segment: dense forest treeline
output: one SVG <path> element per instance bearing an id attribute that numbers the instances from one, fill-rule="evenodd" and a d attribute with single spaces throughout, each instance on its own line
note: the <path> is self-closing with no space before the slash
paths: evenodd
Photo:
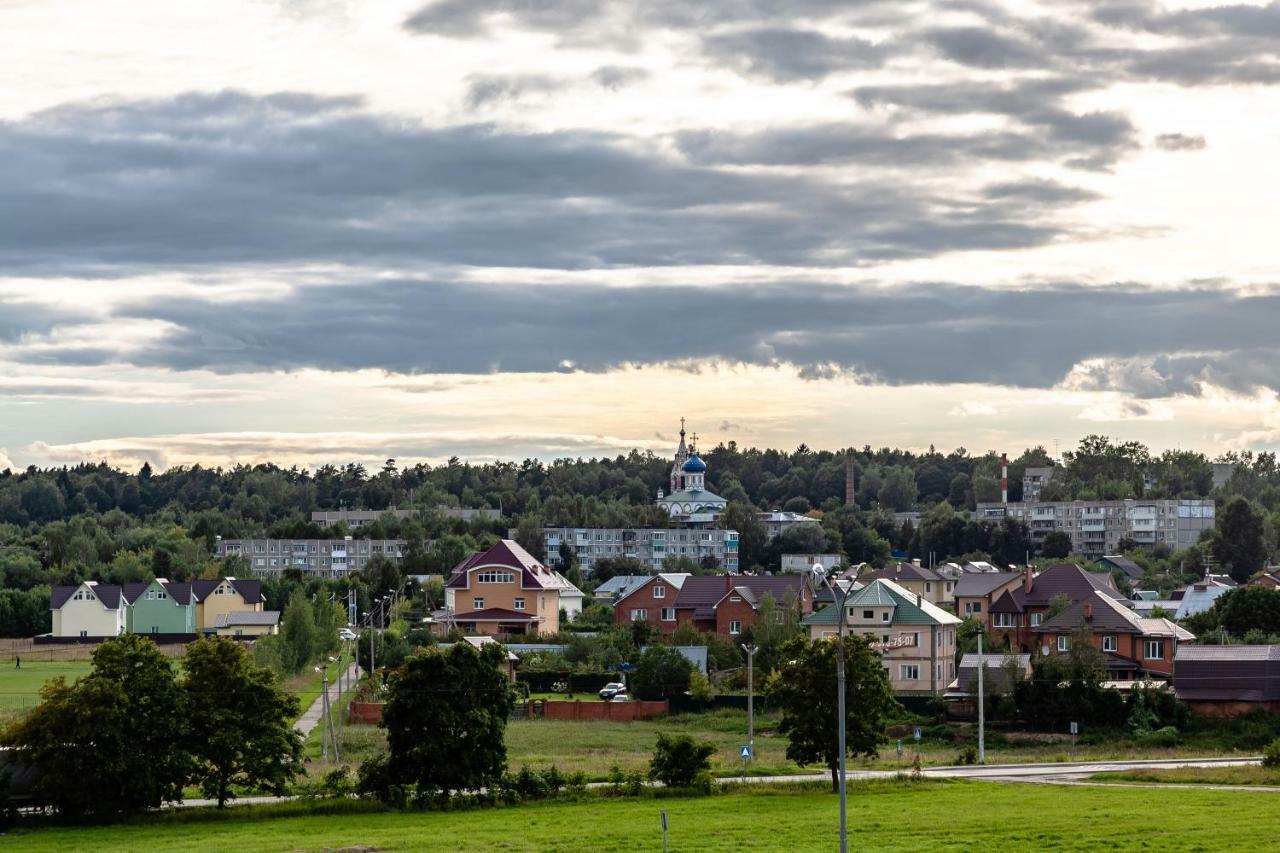
<path id="1" fill-rule="evenodd" d="M 541 526 L 664 526 L 668 518 L 652 504 L 657 491 L 667 485 L 671 459 L 636 451 L 610 458 L 470 464 L 455 458 L 445 464 L 398 467 L 392 459 L 375 472 L 357 464 L 308 470 L 264 464 L 226 468 L 180 467 L 157 473 L 147 466 L 132 474 L 99 462 L 60 468 L 0 472 L 0 633 L 8 622 L 47 621 L 47 611 L 33 598 L 49 584 L 91 579 L 120 583 L 156 576 L 177 580 L 228 571 L 211 559 L 214 537 L 330 537 L 348 533 L 341 526 L 322 530 L 308 520 L 313 509 L 419 507 L 412 519 L 379 521 L 352 533 L 359 537 L 401 537 L 409 542 L 405 571 L 442 574 L 460 558 L 517 527 L 522 543 L 539 552 Z M 852 561 L 885 562 L 892 548 L 937 561 L 984 554 L 1004 563 L 1021 561 L 1031 545 L 1023 525 L 976 520 L 966 513 L 979 502 L 999 499 L 999 454 L 862 448 L 830 451 L 741 448 L 731 442 L 706 450 L 708 488 L 732 501 L 726 524 L 742 531 L 742 567 L 767 567 L 780 548 L 840 551 Z M 1277 551 L 1280 516 L 1280 471 L 1274 454 L 1228 454 L 1215 460 L 1236 466 L 1226 484 L 1214 489 L 1212 461 L 1202 454 L 1173 450 L 1155 456 L 1140 444 L 1091 435 L 1064 456 L 1044 494 L 1045 498 L 1214 497 L 1223 507 L 1232 496 L 1246 497 L 1268 557 Z M 769 545 L 753 515 L 755 509 L 784 509 L 823 517 L 821 528 Z M 1010 500 L 1020 500 L 1023 469 L 1055 464 L 1044 448 L 1036 446 L 1009 460 Z M 500 508 L 504 517 L 464 522 L 445 518 L 433 509 L 442 506 Z M 1202 565 L 1208 549 L 1197 555 L 1144 555 L 1192 571 Z M 846 460 L 852 460 L 856 506 L 844 507 Z M 913 509 L 925 513 L 918 525 L 896 523 L 892 512 Z"/>

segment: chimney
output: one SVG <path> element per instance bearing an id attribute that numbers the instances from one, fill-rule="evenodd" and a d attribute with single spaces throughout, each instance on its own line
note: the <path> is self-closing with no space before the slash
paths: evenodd
<path id="1" fill-rule="evenodd" d="M 911 561 L 913 566 L 917 567 L 921 567 L 921 560 L 918 558 L 913 558 Z"/>
<path id="2" fill-rule="evenodd" d="M 853 460 L 851 456 L 846 456 L 845 465 L 845 506 L 853 506 L 855 502 L 855 486 Z"/>
<path id="3" fill-rule="evenodd" d="M 726 592 L 731 591 L 734 585 L 733 580 L 733 576 L 727 573 L 723 576 L 725 580 L 725 588 Z"/>
<path id="4" fill-rule="evenodd" d="M 1008 465 L 1007 454 L 1002 453 L 1001 462 L 1001 486 L 1002 504 L 1007 506 L 1008 502 Z"/>
<path id="5" fill-rule="evenodd" d="M 1023 589 L 1024 593 L 1030 593 L 1033 585 L 1033 572 L 1032 567 L 1028 566 L 1024 568 L 1023 577 Z"/>
<path id="6" fill-rule="evenodd" d="M 1086 621 L 1091 621 L 1093 616 L 1092 609 L 1092 602 L 1085 602 L 1083 606 L 1083 616 Z"/>

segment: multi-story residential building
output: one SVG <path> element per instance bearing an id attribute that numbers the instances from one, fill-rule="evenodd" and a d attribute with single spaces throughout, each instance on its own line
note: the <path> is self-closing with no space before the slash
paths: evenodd
<path id="1" fill-rule="evenodd" d="M 1040 573 L 1033 575 L 1030 567 L 1023 572 L 1022 583 L 1002 593 L 992 602 L 985 621 L 993 633 L 1006 639 L 1010 648 L 1026 653 L 1031 652 L 1037 643 L 1036 631 L 1048 618 L 1048 611 L 1059 601 L 1068 607 L 1088 598 L 1097 592 L 1114 599 L 1124 600 L 1109 573 L 1091 573 L 1074 564 L 1065 563 L 1052 566 Z"/>
<path id="2" fill-rule="evenodd" d="M 573 548 L 583 575 L 589 575 L 595 562 L 605 558 L 629 557 L 657 571 L 668 556 L 685 556 L 699 563 L 708 557 L 714 558 L 717 566 L 731 572 L 738 572 L 738 531 L 718 528 L 544 528 L 544 546 L 548 564 L 558 568 L 562 566 L 561 545 L 567 542 Z"/>
<path id="3" fill-rule="evenodd" d="M 417 516 L 423 510 L 415 509 L 400 509 L 393 507 L 386 510 L 322 510 L 312 511 L 311 521 L 323 528 L 340 523 L 345 523 L 348 528 L 354 530 L 375 522 L 384 516 L 389 515 L 400 520 Z M 468 521 L 480 518 L 491 520 L 501 519 L 502 514 L 501 510 L 489 508 L 465 508 L 441 506 L 433 509 L 446 519 Z"/>
<path id="4" fill-rule="evenodd" d="M 559 631 L 560 581 L 554 573 L 513 540 L 502 540 L 483 553 L 474 554 L 455 567 L 446 585 L 446 614 L 444 620 L 435 624 L 444 631 L 453 625 L 470 635 L 505 636 L 530 633 L 553 634 Z"/>
<path id="5" fill-rule="evenodd" d="M 1090 557 L 1121 553 L 1120 541 L 1128 538 L 1143 547 L 1163 543 L 1174 549 L 1183 549 L 1196 543 L 1204 530 L 1213 528 L 1215 523 L 1215 506 L 1212 500 L 1184 499 L 1168 499 L 1152 500 L 1129 499 L 1116 501 L 1028 502 L 1016 503 L 980 503 L 977 507 L 978 517 L 993 519 L 1007 517 L 1025 522 L 1037 547 L 1050 532 L 1061 531 L 1071 536 L 1073 552 Z"/>
<path id="6" fill-rule="evenodd" d="M 872 638 L 882 657 L 892 687 L 897 693 L 922 695 L 940 693 L 955 680 L 956 627 L 961 619 L 890 580 L 878 579 L 852 594 L 846 601 L 843 615 L 838 607 L 829 606 L 806 617 L 802 622 L 812 639 L 835 637 L 839 629 L 839 619 L 844 617 L 846 635 L 863 635 Z"/>
<path id="7" fill-rule="evenodd" d="M 1025 467 L 1022 482 L 1022 502 L 1036 502 L 1040 501 L 1042 488 L 1051 480 L 1055 469 L 1046 465 L 1045 467 Z"/>
<path id="8" fill-rule="evenodd" d="M 615 604 L 614 614 L 617 625 L 646 620 L 664 635 L 671 635 L 681 624 L 690 623 L 703 633 L 713 633 L 730 640 L 756 623 L 760 607 L 766 595 L 773 596 L 776 615 L 790 602 L 800 616 L 812 612 L 813 596 L 811 587 L 803 576 L 761 576 L 725 574 L 685 577 L 677 584 L 672 584 L 673 575 L 659 575 L 619 598 Z"/>
<path id="9" fill-rule="evenodd" d="M 900 562 L 892 566 L 858 575 L 858 580 L 864 584 L 880 579 L 887 579 L 904 588 L 910 593 L 921 596 L 926 600 L 943 608 L 952 609 L 954 605 L 954 591 L 956 580 L 944 577 L 927 567 L 921 566 L 919 559 L 908 562 Z"/>
<path id="10" fill-rule="evenodd" d="M 264 577 L 278 575 L 287 568 L 295 568 L 310 576 L 330 578 L 342 577 L 351 572 L 361 570 L 374 555 L 381 555 L 395 562 L 402 557 L 406 544 L 404 540 L 372 540 L 347 538 L 330 540 L 236 539 L 223 540 L 220 536 L 215 543 L 214 556 L 219 559 L 234 555 L 244 557 L 255 576 Z"/>
<path id="11" fill-rule="evenodd" d="M 782 554 L 780 560 L 780 571 L 784 573 L 807 574 L 815 564 L 821 565 L 825 570 L 836 570 L 845 564 L 846 560 L 840 554 Z"/>
<path id="12" fill-rule="evenodd" d="M 760 512 L 759 518 L 765 528 L 767 537 L 770 541 L 787 530 L 799 525 L 820 524 L 820 520 L 799 513 L 787 511 Z"/>
<path id="13" fill-rule="evenodd" d="M 1178 644 L 1194 642 L 1195 635 L 1166 618 L 1143 618 L 1133 611 L 1124 601 L 1099 592 L 1094 592 L 1036 627 L 1040 655 L 1069 654 L 1072 643 L 1082 641 L 1086 635 L 1092 645 L 1103 652 L 1108 680 L 1127 681 L 1151 676 L 1171 678 Z"/>

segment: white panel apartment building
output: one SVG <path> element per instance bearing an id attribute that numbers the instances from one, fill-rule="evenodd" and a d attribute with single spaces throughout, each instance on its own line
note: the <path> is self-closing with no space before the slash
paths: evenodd
<path id="1" fill-rule="evenodd" d="M 280 574 L 287 568 L 296 568 L 310 576 L 332 578 L 345 576 L 348 572 L 361 570 L 375 554 L 397 562 L 403 554 L 406 544 L 404 540 L 364 540 L 350 539 L 324 540 L 236 539 L 224 540 L 220 538 L 216 541 L 214 556 L 219 559 L 229 555 L 237 555 L 245 558 L 255 576 L 268 577 Z"/>
<path id="2" fill-rule="evenodd" d="M 1072 551 L 1089 557 L 1120 553 L 1119 541 L 1126 538 L 1148 547 L 1161 542 L 1173 549 L 1183 549 L 1197 542 L 1202 531 L 1215 526 L 1215 506 L 1213 500 L 1183 500 L 1169 499 L 1153 500 L 1129 499 L 1116 501 L 1028 502 L 1004 504 L 996 503 L 979 503 L 976 515 L 981 518 L 1015 518 L 1028 524 L 1034 542 L 1038 547 L 1049 532 L 1062 531 L 1072 538 Z"/>
<path id="3" fill-rule="evenodd" d="M 646 566 L 659 570 L 668 556 L 684 556 L 699 562 L 706 556 L 713 556 L 720 567 L 732 572 L 738 572 L 738 531 L 717 528 L 682 528 L 660 529 L 629 528 L 595 529 L 573 528 L 544 528 L 544 542 L 547 565 L 561 568 L 560 549 L 563 542 L 569 542 L 575 550 L 581 570 L 590 575 L 592 564 L 599 559 L 624 557 L 636 559 Z"/>

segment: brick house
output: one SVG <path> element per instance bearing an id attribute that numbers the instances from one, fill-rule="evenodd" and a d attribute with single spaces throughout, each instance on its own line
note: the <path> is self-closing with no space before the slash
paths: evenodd
<path id="1" fill-rule="evenodd" d="M 1008 640 L 1012 649 L 1025 653 L 1031 652 L 1038 643 L 1036 630 L 1048 617 L 1048 612 L 1055 599 L 1064 599 L 1069 607 L 1097 593 L 1119 600 L 1124 600 L 1109 573 L 1091 573 L 1074 564 L 1064 563 L 1054 565 L 1033 576 L 1030 568 L 1024 570 L 1021 585 L 1005 592 L 991 604 L 989 626 L 993 634 Z"/>
<path id="2" fill-rule="evenodd" d="M 859 575 L 858 580 L 866 584 L 878 579 L 890 580 L 913 594 L 919 595 L 927 601 L 949 609 L 954 603 L 954 590 L 956 583 L 954 579 L 946 578 L 929 568 L 921 565 L 919 559 L 908 562 L 900 562 L 892 566 Z"/>
<path id="3" fill-rule="evenodd" d="M 631 588 L 614 602 L 614 618 L 616 624 L 625 624 L 635 621 L 646 621 L 664 635 L 673 634 L 677 626 L 675 603 L 682 586 L 691 576 L 686 573 L 666 573 L 654 576 Z"/>
<path id="4" fill-rule="evenodd" d="M 1168 619 L 1141 617 L 1123 601 L 1096 591 L 1035 628 L 1039 643 L 1039 655 L 1069 653 L 1072 643 L 1079 641 L 1082 630 L 1087 630 L 1091 644 L 1104 653 L 1108 681 L 1128 681 L 1146 677 L 1171 678 L 1178 645 L 1195 641 L 1195 635 Z"/>
<path id="5" fill-rule="evenodd" d="M 472 555 L 455 567 L 445 587 L 447 620 L 439 625 L 446 629 L 450 622 L 469 635 L 504 636 L 528 633 L 553 634 L 559 631 L 560 584 L 555 574 L 513 540 L 502 540 L 484 552 Z"/>
<path id="6" fill-rule="evenodd" d="M 1187 704 L 1194 714 L 1211 717 L 1233 717 L 1259 710 L 1280 713 L 1280 645 L 1240 645 L 1218 646 L 1185 645 L 1178 647 L 1173 682 L 1176 697 Z"/>
<path id="7" fill-rule="evenodd" d="M 781 607 L 789 594 L 794 596 L 801 615 L 811 612 L 813 607 L 813 592 L 804 576 L 758 576 L 725 574 L 686 577 L 677 589 L 673 601 L 669 583 L 660 583 L 661 575 L 622 598 L 615 605 L 615 623 L 622 624 L 645 619 L 664 635 L 672 634 L 680 625 L 691 623 L 700 631 L 732 639 L 756 622 L 760 606 L 766 594 L 772 595 L 776 607 Z M 664 586 L 661 597 L 653 596 L 657 589 Z"/>
<path id="8" fill-rule="evenodd" d="M 977 618 L 985 625 L 989 625 L 992 604 L 1006 592 L 1012 591 L 1023 584 L 1023 574 L 1016 572 L 981 572 L 977 573 L 965 573 L 957 580 L 954 592 L 956 614 L 962 618 Z"/>

